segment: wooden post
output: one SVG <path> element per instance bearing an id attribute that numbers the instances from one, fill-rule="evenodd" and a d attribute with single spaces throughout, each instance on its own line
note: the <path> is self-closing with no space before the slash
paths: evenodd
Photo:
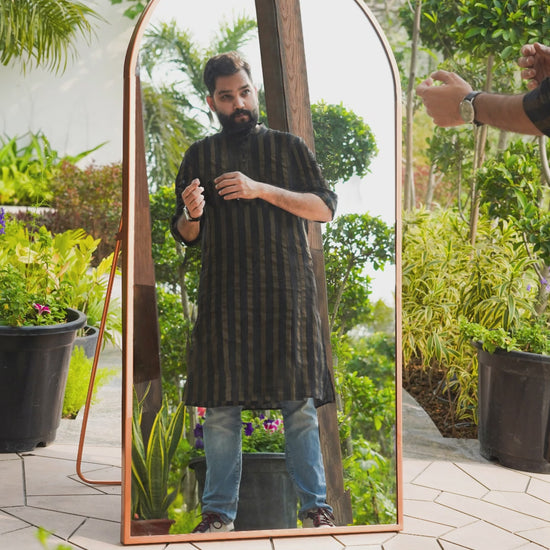
<path id="1" fill-rule="evenodd" d="M 312 151 L 314 151 L 314 141 L 301 19 L 299 0 L 256 0 L 256 5 L 266 101 L 269 124 L 271 128 L 290 132 L 303 138 Z M 344 525 L 353 523 L 350 495 L 344 489 L 342 460 L 336 410 L 336 404 L 332 403 L 318 408 L 322 448 L 327 482 L 327 499 L 334 509 L 337 524 Z M 319 223 L 309 222 L 309 240 L 317 283 L 325 347 L 330 370 L 333 377 L 325 272 L 321 231 Z"/>
<path id="2" fill-rule="evenodd" d="M 141 425 L 144 439 L 146 443 L 156 415 L 162 404 L 162 394 L 160 352 L 160 339 L 156 295 L 154 265 L 152 255 L 151 221 L 145 150 L 145 143 L 140 79 L 138 73 L 136 77 L 136 128 L 135 167 L 135 224 L 134 228 L 135 242 L 140 244 L 134 248 L 134 320 L 133 347 L 134 353 L 133 380 L 138 399 L 143 400 L 142 420 Z"/>

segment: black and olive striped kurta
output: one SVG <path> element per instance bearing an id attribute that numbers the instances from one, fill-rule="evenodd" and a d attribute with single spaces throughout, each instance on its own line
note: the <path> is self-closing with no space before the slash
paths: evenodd
<path id="1" fill-rule="evenodd" d="M 328 370 L 322 336 L 315 278 L 307 238 L 307 221 L 261 200 L 223 200 L 214 188 L 213 179 L 226 172 L 239 171 L 253 179 L 295 191 L 313 193 L 321 197 L 334 213 L 337 197 L 327 186 L 311 153 L 302 140 L 290 134 L 274 131 L 259 125 L 250 133 L 234 136 L 223 132 L 194 143 L 185 154 L 176 182 L 177 207 L 172 228 L 175 238 L 182 239 L 174 225 L 183 208 L 181 192 L 195 178 L 199 178 L 203 187 L 206 203 L 198 241 L 202 248 L 202 259 L 197 318 L 190 351 L 184 400 L 188 405 L 207 406 L 241 405 L 247 408 L 278 408 L 281 401 L 313 397 L 318 405 L 333 400 L 334 392 Z"/>
<path id="2" fill-rule="evenodd" d="M 546 135 L 550 137 L 550 77 L 546 77 L 537 88 L 525 94 L 523 100 L 523 106 L 526 114 L 537 128 Z"/>

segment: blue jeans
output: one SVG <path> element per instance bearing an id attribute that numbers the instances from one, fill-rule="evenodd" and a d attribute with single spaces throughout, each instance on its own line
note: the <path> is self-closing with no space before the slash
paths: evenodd
<path id="1" fill-rule="evenodd" d="M 203 429 L 207 471 L 205 485 L 202 498 L 202 512 L 218 513 L 227 524 L 236 518 L 242 466 L 241 434 L 242 430 L 241 407 L 237 406 L 207 408 Z M 281 406 L 285 432 L 285 455 L 287 469 L 295 487 L 300 503 L 300 518 L 304 517 L 307 511 L 321 507 L 331 509 L 326 503 L 326 488 L 325 475 L 320 445 L 317 413 L 312 399 L 283 402 Z"/>

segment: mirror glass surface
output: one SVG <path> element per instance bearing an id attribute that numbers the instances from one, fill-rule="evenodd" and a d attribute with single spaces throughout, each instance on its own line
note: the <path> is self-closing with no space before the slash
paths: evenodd
<path id="1" fill-rule="evenodd" d="M 332 342 L 333 361 L 339 396 L 338 406 L 345 485 L 350 490 L 353 524 L 337 528 L 339 533 L 389 529 L 398 523 L 399 413 L 400 396 L 396 346 L 396 279 L 400 274 L 394 258 L 376 251 L 365 252 L 373 242 L 376 230 L 387 251 L 394 252 L 398 185 L 396 139 L 399 94 L 391 62 L 377 26 L 356 0 L 339 0 L 336 10 L 334 0 L 300 0 L 310 101 L 317 116 L 313 116 L 318 162 L 328 164 L 319 155 L 331 154 L 342 160 L 347 153 L 339 143 L 322 144 L 323 136 L 334 135 L 330 124 L 343 124 L 349 127 L 367 128 L 376 144 L 366 162 L 352 163 L 361 167 L 342 177 L 337 163 L 331 182 L 340 199 L 335 220 L 322 229 L 329 246 L 325 249 L 330 325 L 337 337 Z M 260 91 L 260 107 L 264 110 L 261 54 L 256 24 L 256 2 L 252 0 L 202 0 L 198 2 L 160 0 L 149 20 L 140 45 L 139 59 L 146 141 L 146 155 L 153 238 L 153 255 L 163 255 L 164 246 L 175 248 L 166 230 L 174 200 L 173 189 L 164 195 L 158 191 L 174 180 L 178 166 L 170 164 L 167 144 L 160 146 L 149 136 L 163 132 L 153 127 L 161 118 L 158 112 L 170 113 L 169 96 L 185 98 L 191 102 L 184 119 L 177 119 L 164 135 L 178 131 L 178 124 L 189 125 L 190 131 L 181 135 L 180 158 L 194 139 L 190 138 L 200 125 L 206 135 L 218 131 L 218 122 L 210 117 L 204 97 L 194 91 L 193 77 L 177 60 L 178 47 L 204 59 L 217 52 L 215 44 L 232 38 L 237 27 L 245 38 L 238 47 L 251 66 L 254 82 Z M 170 277 L 182 277 L 182 270 L 171 273 L 168 266 L 156 267 L 158 311 L 160 322 L 161 368 L 169 381 L 162 388 L 175 403 L 185 381 L 185 365 L 174 367 L 186 346 L 193 323 L 197 281 L 193 274 L 198 258 L 179 249 L 175 264 L 185 265 L 186 290 L 180 294 L 177 283 L 170 284 Z M 192 510 L 198 499 L 193 475 L 187 474 L 181 483 L 180 507 L 193 513 L 175 524 L 167 536 L 154 535 L 154 541 L 199 540 L 213 536 L 188 534 L 197 521 L 197 511 Z M 187 432 L 182 461 L 197 453 L 197 433 Z M 186 408 L 187 422 L 191 429 L 201 422 L 201 410 Z M 239 531 L 218 538 L 259 536 L 258 532 Z M 169 56 L 156 56 L 177 35 L 178 46 L 168 46 Z M 134 509 L 124 504 L 123 522 L 128 522 Z M 346 237 L 339 240 L 334 228 L 339 220 Z M 337 264 L 337 258 L 350 258 L 351 270 Z M 369 240 L 362 242 L 362 229 L 373 232 Z M 126 542 L 138 543 L 143 535 L 131 535 Z M 294 530 L 280 529 L 280 535 L 292 536 Z M 125 468 L 129 469 L 130 453 L 125 453 Z M 132 373 L 127 372 L 127 383 L 132 386 Z M 275 529 L 264 536 L 278 536 Z M 170 339 L 181 344 L 165 345 Z M 125 420 L 126 433 L 132 428 Z M 348 286 L 339 286 L 345 278 Z"/>

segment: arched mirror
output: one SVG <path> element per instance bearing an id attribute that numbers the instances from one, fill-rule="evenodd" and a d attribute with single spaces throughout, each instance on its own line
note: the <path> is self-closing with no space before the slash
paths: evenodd
<path id="1" fill-rule="evenodd" d="M 308 536 L 400 530 L 402 524 L 401 461 L 400 264 L 400 89 L 396 66 L 382 31 L 362 0 L 326 0 L 151 0 L 136 26 L 125 62 L 123 258 L 124 372 L 122 542 L 126 544 Z M 334 509 L 338 525 L 330 529 L 303 529 L 296 517 L 296 501 L 290 498 L 289 513 L 268 526 L 246 521 L 244 510 L 234 533 L 191 534 L 200 512 L 201 409 L 185 407 L 184 434 L 177 449 L 170 449 L 168 422 L 175 417 L 185 381 L 185 354 L 194 320 L 199 256 L 185 247 L 177 248 L 168 230 L 175 203 L 173 184 L 183 153 L 195 139 L 217 132 L 217 122 L 209 112 L 202 83 L 202 67 L 207 58 L 223 49 L 238 49 L 251 65 L 253 80 L 260 92 L 261 120 L 269 127 L 298 134 L 314 150 L 328 182 L 338 195 L 339 204 L 334 220 L 326 225 L 311 223 L 309 232 L 321 302 L 326 347 L 337 394 L 336 402 L 318 408 L 328 501 Z M 149 492 L 177 491 L 170 510 L 175 519 L 161 534 L 143 523 L 144 516 L 164 515 L 162 502 L 146 511 L 138 485 L 147 475 L 140 441 L 174 453 L 171 475 L 163 479 L 158 460 L 152 462 L 148 483 L 156 484 Z M 277 411 L 261 411 L 244 417 L 243 443 L 249 451 L 272 450 L 279 422 Z M 159 434 L 159 408 L 167 412 L 164 432 Z M 268 485 L 253 474 L 248 477 L 253 486 Z M 246 440 L 256 427 L 263 438 Z M 243 497 L 246 462 L 243 466 L 241 501 L 251 500 Z M 286 485 L 282 476 L 272 486 Z M 275 495 L 268 506 L 278 506 Z"/>

